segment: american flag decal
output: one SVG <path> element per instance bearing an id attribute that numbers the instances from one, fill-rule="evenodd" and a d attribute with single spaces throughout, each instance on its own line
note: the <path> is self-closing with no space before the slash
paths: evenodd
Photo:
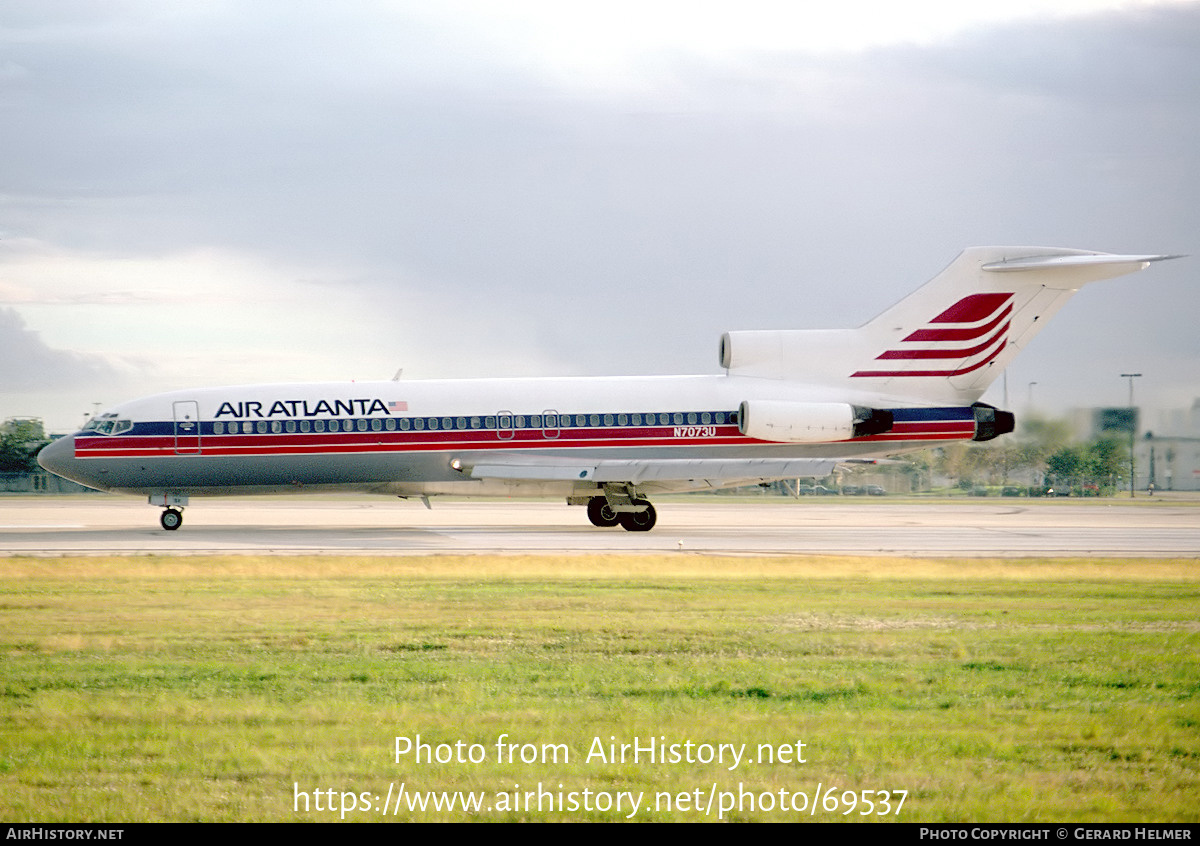
<path id="1" fill-rule="evenodd" d="M 967 296 L 929 321 L 926 327 L 913 332 L 904 338 L 894 347 L 877 356 L 877 361 L 914 362 L 931 362 L 926 365 L 895 366 L 891 369 L 863 370 L 853 373 L 852 377 L 951 377 L 973 372 L 995 360 L 1006 346 L 1013 308 L 1011 293 L 984 293 Z"/>
<path id="2" fill-rule="evenodd" d="M 393 401 L 388 404 L 389 410 L 394 413 L 401 412 L 406 412 L 408 408 L 406 401 Z"/>

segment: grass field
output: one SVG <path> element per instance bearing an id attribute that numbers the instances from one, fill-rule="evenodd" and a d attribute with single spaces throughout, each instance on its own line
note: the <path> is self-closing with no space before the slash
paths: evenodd
<path id="1" fill-rule="evenodd" d="M 605 820 L 1200 821 L 1200 559 L 1127 561 L 707 557 L 678 556 L 242 557 L 7 558 L 0 562 L 0 817 L 9 821 Z M 620 744 L 654 745 L 656 761 L 645 752 L 620 760 Z M 481 806 L 464 811 L 457 791 L 473 791 Z"/>

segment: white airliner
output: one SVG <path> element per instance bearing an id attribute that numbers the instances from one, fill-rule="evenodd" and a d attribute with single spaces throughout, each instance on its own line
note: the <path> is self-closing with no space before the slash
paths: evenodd
<path id="1" fill-rule="evenodd" d="M 937 277 L 862 327 L 848 330 L 742 331 L 725 333 L 719 344 L 724 375 L 664 377 L 487 379 L 257 385 L 177 391 L 127 402 L 91 419 L 79 432 L 51 443 L 38 456 L 44 469 L 96 489 L 142 495 L 161 508 L 163 529 L 177 530 L 190 496 L 347 490 L 427 499 L 431 495 L 555 495 L 586 508 L 592 524 L 648 532 L 657 519 L 648 497 L 657 493 L 726 487 L 786 478 L 826 476 L 840 464 L 960 441 L 984 441 L 1014 430 L 1014 415 L 978 402 L 988 385 L 1082 284 L 1139 270 L 1170 256 L 1108 254 L 1055 248 L 984 247 L 967 249 Z"/>

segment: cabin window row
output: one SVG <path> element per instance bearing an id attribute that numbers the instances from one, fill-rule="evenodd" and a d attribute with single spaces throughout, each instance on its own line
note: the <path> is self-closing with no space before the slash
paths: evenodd
<path id="1" fill-rule="evenodd" d="M 293 420 L 219 421 L 213 423 L 213 434 L 240 434 L 408 431 L 549 429 L 624 426 L 687 425 L 719 425 L 735 422 L 736 412 L 675 412 L 670 413 L 596 414 L 491 415 L 487 416 L 426 417 Z"/>

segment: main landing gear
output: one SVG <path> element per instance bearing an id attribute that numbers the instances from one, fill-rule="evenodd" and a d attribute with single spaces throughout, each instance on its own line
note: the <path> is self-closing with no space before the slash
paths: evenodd
<path id="1" fill-rule="evenodd" d="M 172 508 L 167 508 L 162 513 L 160 517 L 160 522 L 163 529 L 170 531 L 176 530 L 182 525 L 183 519 L 182 511 Z"/>
<path id="2" fill-rule="evenodd" d="M 587 511 L 590 522 L 596 526 L 606 528 L 619 525 L 628 531 L 637 532 L 651 531 L 656 522 L 656 512 L 649 500 L 639 499 L 631 499 L 628 504 L 639 509 L 616 511 L 605 496 L 595 496 L 588 501 Z"/>

